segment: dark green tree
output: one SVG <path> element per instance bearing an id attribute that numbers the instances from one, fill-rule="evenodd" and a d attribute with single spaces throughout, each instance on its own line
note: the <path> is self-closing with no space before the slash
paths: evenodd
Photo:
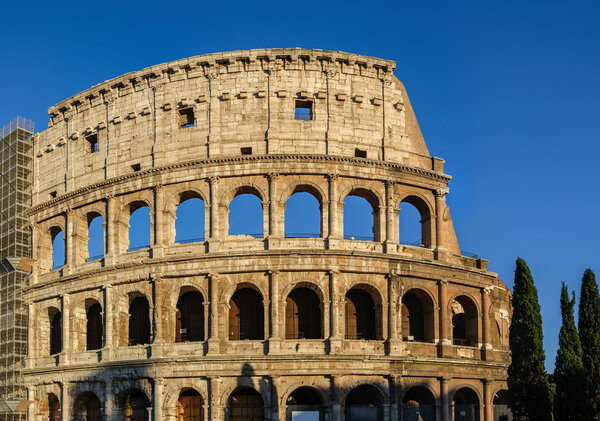
<path id="1" fill-rule="evenodd" d="M 513 306 L 513 314 L 509 334 L 509 343 L 512 355 L 512 361 L 508 369 L 508 401 L 515 420 L 538 421 L 546 421 L 551 420 L 552 415 L 550 389 L 547 375 L 545 371 L 545 357 L 543 346 L 542 321 L 537 291 L 530 271 L 526 263 L 522 258 L 517 258 L 512 302 Z"/>
<path id="2" fill-rule="evenodd" d="M 586 378 L 585 385 L 585 389 L 586 404 L 584 409 L 585 419 L 591 420 L 595 420 L 599 419 L 600 411 L 600 297 L 594 273 L 590 268 L 585 270 L 582 280 L 579 308 L 579 333 L 582 349 L 582 360 Z"/>
<path id="3" fill-rule="evenodd" d="M 583 411 L 585 404 L 585 377 L 583 372 L 582 353 L 581 343 L 577 330 L 574 316 L 575 292 L 570 300 L 567 286 L 563 282 L 561 292 L 560 303 L 562 318 L 562 325 L 559 335 L 559 347 L 556 358 L 553 380 L 556 385 L 556 393 L 554 403 L 554 409 L 555 421 L 577 421 L 585 419 Z"/>

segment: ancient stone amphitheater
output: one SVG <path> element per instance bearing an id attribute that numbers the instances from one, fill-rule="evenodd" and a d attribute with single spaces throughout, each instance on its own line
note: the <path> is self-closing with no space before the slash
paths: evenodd
<path id="1" fill-rule="evenodd" d="M 403 85 L 393 74 L 395 62 L 341 52 L 299 49 L 263 49 L 196 56 L 135 71 L 102 83 L 50 107 L 48 129 L 34 136 L 32 204 L 26 213 L 32 227 L 34 264 L 25 295 L 29 311 L 29 354 L 25 371 L 30 420 L 291 420 L 300 421 L 427 420 L 507 420 L 505 402 L 510 292 L 494 273 L 488 272 L 486 260 L 461 254 L 445 198 L 450 180 L 442 159 L 430 156 Z M 286 201 L 296 193 L 309 193 L 319 202 L 320 232 L 315 235 L 292 235 L 286 229 Z M 262 202 L 263 232 L 258 235 L 231 235 L 229 205 L 239 195 L 254 195 Z M 366 199 L 372 208 L 372 238 L 344 235 L 344 203 L 350 195 Z M 193 241 L 176 241 L 177 207 L 192 199 L 202 200 L 204 236 Z M 411 246 L 400 242 L 400 216 L 403 207 L 414 206 L 420 215 L 420 242 Z M 130 245 L 130 217 L 141 208 L 150 216 L 150 245 L 139 248 Z M 88 229 L 95 220 L 103 227 L 102 256 L 88 255 Z M 64 265 L 52 257 L 64 238 Z"/>

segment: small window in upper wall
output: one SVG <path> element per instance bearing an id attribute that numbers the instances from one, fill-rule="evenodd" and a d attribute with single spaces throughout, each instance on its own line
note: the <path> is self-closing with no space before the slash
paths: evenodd
<path id="1" fill-rule="evenodd" d="M 295 105 L 295 120 L 313 120 L 313 101 L 307 100 L 296 100 Z"/>
<path id="2" fill-rule="evenodd" d="M 242 147 L 241 150 L 241 154 L 244 155 L 251 155 L 252 153 L 252 147 Z"/>
<path id="3" fill-rule="evenodd" d="M 367 158 L 367 151 L 356 148 L 355 151 L 355 157 L 363 158 Z"/>
<path id="4" fill-rule="evenodd" d="M 97 134 L 93 134 L 85 138 L 88 143 L 88 151 L 92 153 L 96 153 L 99 149 L 98 140 L 98 136 Z"/>
<path id="5" fill-rule="evenodd" d="M 189 107 L 190 108 L 183 108 L 178 110 L 178 121 L 180 128 L 183 128 L 194 127 L 194 115 L 193 108 Z"/>

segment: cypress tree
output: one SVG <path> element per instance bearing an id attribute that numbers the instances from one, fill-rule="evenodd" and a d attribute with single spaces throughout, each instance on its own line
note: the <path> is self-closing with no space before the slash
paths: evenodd
<path id="1" fill-rule="evenodd" d="M 513 314 L 509 334 L 509 343 L 512 355 L 512 361 L 508 369 L 508 401 L 515 420 L 540 421 L 549 421 L 552 416 L 550 390 L 548 378 L 544 367 L 545 357 L 543 346 L 542 321 L 537 292 L 530 270 L 522 258 L 517 258 L 512 302 L 513 306 Z"/>
<path id="2" fill-rule="evenodd" d="M 553 379 L 556 385 L 556 391 L 554 409 L 555 421 L 576 421 L 585 419 L 583 411 L 585 404 L 585 393 L 581 344 L 577 330 L 574 316 L 575 292 L 570 300 L 567 286 L 563 282 L 561 292 L 560 303 L 562 318 L 562 325 L 559 335 L 559 347 L 556 358 Z"/>
<path id="3" fill-rule="evenodd" d="M 582 359 L 586 379 L 585 384 L 585 394 L 587 403 L 585 406 L 585 419 L 594 420 L 599 419 L 600 407 L 600 297 L 594 273 L 588 268 L 584 273 L 582 281 L 579 309 L 579 332 L 583 354 Z"/>

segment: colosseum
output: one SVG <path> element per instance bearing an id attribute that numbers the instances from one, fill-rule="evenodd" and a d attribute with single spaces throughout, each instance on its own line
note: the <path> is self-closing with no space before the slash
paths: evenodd
<path id="1" fill-rule="evenodd" d="M 28 349 L 24 372 L 29 420 L 59 420 L 398 421 L 486 421 L 511 419 L 505 402 L 511 293 L 483 259 L 461 253 L 445 199 L 451 177 L 444 173 L 444 160 L 430 156 L 403 84 L 394 76 L 395 62 L 336 51 L 300 49 L 262 49 L 195 56 L 125 74 L 83 91 L 50 108 L 48 129 L 33 135 L 31 205 L 25 212 L 32 235 L 33 264 L 23 295 L 29 312 Z M 292 234 L 287 227 L 287 202 L 298 193 L 315 198 L 321 223 L 318 234 Z M 242 196 L 256 196 L 262 213 L 262 232 L 231 232 L 232 202 Z M 372 230 L 372 236 L 353 236 L 345 232 L 344 213 L 350 197 L 366 201 L 372 212 L 364 222 Z M 179 242 L 180 207 L 195 200 L 201 205 L 191 224 L 203 227 L 199 237 Z M 401 210 L 410 207 L 417 209 L 420 242 L 406 245 L 401 239 Z M 148 217 L 148 244 L 133 247 L 131 219 L 140 212 Z M 92 256 L 88 247 L 92 224 L 101 228 L 102 255 Z M 57 261 L 57 247 L 64 251 L 64 261 Z"/>

